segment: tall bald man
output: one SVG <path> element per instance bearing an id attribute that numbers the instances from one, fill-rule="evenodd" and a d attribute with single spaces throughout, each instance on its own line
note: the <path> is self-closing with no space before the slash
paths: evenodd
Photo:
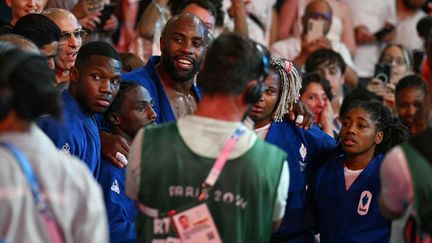
<path id="1" fill-rule="evenodd" d="M 56 69 L 56 83 L 61 86 L 67 86 L 60 83 L 68 83 L 70 70 L 75 64 L 76 56 L 82 44 L 83 39 L 86 35 L 86 33 L 79 24 L 75 16 L 70 12 L 63 9 L 53 8 L 45 10 L 42 14 L 48 17 L 57 24 L 61 31 L 61 38 L 59 44 L 57 55 L 55 59 Z"/>
<path id="2" fill-rule="evenodd" d="M 168 22 L 163 32 L 160 41 L 162 56 L 152 56 L 144 67 L 123 75 L 123 80 L 135 80 L 149 91 L 155 102 L 154 109 L 158 116 L 157 123 L 161 123 L 175 120 L 186 115 L 190 114 L 196 109 L 196 105 L 200 97 L 200 93 L 193 81 L 195 76 L 201 65 L 208 42 L 208 33 L 206 28 L 202 21 L 194 15 L 190 14 L 184 14 L 173 16 Z"/>

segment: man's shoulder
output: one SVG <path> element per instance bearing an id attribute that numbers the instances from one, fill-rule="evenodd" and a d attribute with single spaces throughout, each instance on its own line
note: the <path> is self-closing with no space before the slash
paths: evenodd
<path id="1" fill-rule="evenodd" d="M 160 62 L 160 57 L 158 56 L 152 56 L 146 64 L 142 67 L 136 69 L 130 72 L 123 74 L 122 75 L 122 80 L 126 82 L 130 82 L 137 83 L 147 88 L 148 85 L 153 82 L 158 81 L 158 78 L 155 67 L 155 64 Z"/>

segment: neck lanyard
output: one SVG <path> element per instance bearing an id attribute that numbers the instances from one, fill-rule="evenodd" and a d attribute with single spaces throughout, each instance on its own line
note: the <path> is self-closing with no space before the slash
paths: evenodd
<path id="1" fill-rule="evenodd" d="M 15 146 L 11 144 L 7 143 L 0 142 L 0 144 L 8 149 L 16 158 L 30 186 L 33 197 L 35 201 L 37 210 L 42 217 L 46 229 L 52 242 L 55 243 L 64 242 L 62 234 L 59 226 L 49 205 L 43 197 L 41 191 L 40 186 L 33 172 L 33 170 L 30 164 L 25 157 L 23 153 Z"/>
<path id="2" fill-rule="evenodd" d="M 201 201 L 205 200 L 208 196 L 208 191 L 213 187 L 216 182 L 226 163 L 229 155 L 232 151 L 235 145 L 243 134 L 244 134 L 246 130 L 244 125 L 240 124 L 231 136 L 218 156 L 209 173 L 204 183 L 201 185 L 202 189 L 200 195 L 198 196 L 198 200 Z"/>

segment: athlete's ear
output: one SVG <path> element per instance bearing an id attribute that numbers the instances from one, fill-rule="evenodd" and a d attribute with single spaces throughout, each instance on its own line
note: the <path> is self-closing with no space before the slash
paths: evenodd
<path id="1" fill-rule="evenodd" d="M 111 113 L 109 116 L 109 122 L 114 126 L 118 126 L 120 123 L 120 117 L 117 113 L 113 112 L 115 113 Z"/>
<path id="2" fill-rule="evenodd" d="M 79 78 L 79 71 L 76 67 L 72 67 L 70 70 L 70 72 L 69 77 L 71 82 L 77 82 Z"/>
<path id="3" fill-rule="evenodd" d="M 384 132 L 383 131 L 379 131 L 375 136 L 375 142 L 376 144 L 380 144 L 383 140 L 384 136 Z"/>

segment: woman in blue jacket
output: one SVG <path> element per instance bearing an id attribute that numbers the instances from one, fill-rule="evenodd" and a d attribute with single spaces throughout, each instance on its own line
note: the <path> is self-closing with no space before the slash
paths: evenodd
<path id="1" fill-rule="evenodd" d="M 253 107 L 249 116 L 255 123 L 255 131 L 266 141 L 277 146 L 287 152 L 288 156 L 288 163 L 290 174 L 289 192 L 284 219 L 278 231 L 273 234 L 271 242 L 314 242 L 314 237 L 312 215 L 309 209 L 306 199 L 306 190 L 307 178 L 312 166 L 325 160 L 326 155 L 336 147 L 335 140 L 323 132 L 315 124 L 308 130 L 297 127 L 296 124 L 287 118 L 288 113 L 294 102 L 297 102 L 301 85 L 301 80 L 297 72 L 292 63 L 280 58 L 272 58 L 270 62 L 272 71 L 268 78 L 264 81 L 266 88 L 261 98 Z"/>
<path id="2" fill-rule="evenodd" d="M 383 218 L 379 210 L 378 201 L 380 190 L 379 168 L 385 153 L 392 147 L 408 139 L 408 129 L 392 119 L 390 110 L 378 101 L 353 101 L 342 115 L 342 126 L 339 138 L 340 153 L 325 163 L 317 172 L 311 191 L 315 206 L 321 242 L 388 242 L 390 234 L 390 222 Z"/>

